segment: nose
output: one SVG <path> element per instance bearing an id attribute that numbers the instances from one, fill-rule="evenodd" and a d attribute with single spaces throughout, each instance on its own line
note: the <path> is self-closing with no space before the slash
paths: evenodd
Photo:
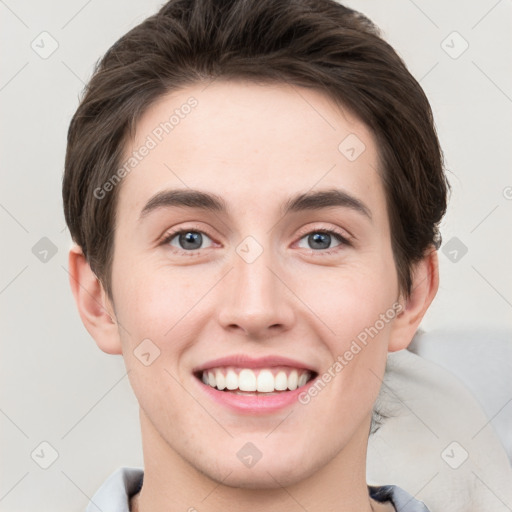
<path id="1" fill-rule="evenodd" d="M 225 287 L 218 318 L 223 328 L 234 332 L 239 331 L 248 337 L 256 339 L 264 339 L 290 329 L 295 319 L 293 304 L 293 294 L 288 287 L 284 273 L 276 263 L 276 258 L 272 257 L 270 250 L 265 249 L 254 261 L 246 260 L 235 251 L 233 255 L 233 268 L 226 277 Z"/>

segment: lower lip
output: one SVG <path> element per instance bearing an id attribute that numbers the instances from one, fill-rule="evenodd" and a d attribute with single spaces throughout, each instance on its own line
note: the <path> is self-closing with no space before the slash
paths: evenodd
<path id="1" fill-rule="evenodd" d="M 205 384 L 200 380 L 195 378 L 203 391 L 215 401 L 239 413 L 253 414 L 263 414 L 278 411 L 297 402 L 299 395 L 307 391 L 310 386 L 315 382 L 316 378 L 311 380 L 306 384 L 294 390 L 280 393 L 272 394 L 243 395 L 224 391 L 220 391 L 210 386 Z"/>

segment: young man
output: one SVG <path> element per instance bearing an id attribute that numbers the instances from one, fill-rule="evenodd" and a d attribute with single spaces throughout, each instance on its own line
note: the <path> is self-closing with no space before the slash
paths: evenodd
<path id="1" fill-rule="evenodd" d="M 139 406 L 145 470 L 124 468 L 111 477 L 92 499 L 89 510 L 156 512 L 188 511 L 425 511 L 425 506 L 394 485 L 375 488 L 366 485 L 366 452 L 373 408 L 384 372 L 388 352 L 406 349 L 438 288 L 438 225 L 445 211 L 447 186 L 428 99 L 397 55 L 365 17 L 330 0 L 262 1 L 173 0 L 115 43 L 95 71 L 69 129 L 63 189 L 65 214 L 75 245 L 69 254 L 70 282 L 83 323 L 102 351 L 123 356 Z M 371 338 L 361 336 L 365 329 L 374 332 Z"/>

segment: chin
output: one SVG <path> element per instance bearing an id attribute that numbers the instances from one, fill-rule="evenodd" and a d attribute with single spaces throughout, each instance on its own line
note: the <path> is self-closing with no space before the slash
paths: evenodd
<path id="1" fill-rule="evenodd" d="M 275 459 L 265 461 L 263 458 L 250 468 L 246 467 L 237 460 L 235 464 L 226 462 L 225 464 L 220 463 L 215 474 L 208 474 L 207 476 L 217 482 L 230 487 L 248 489 L 277 489 L 295 484 L 303 480 L 314 472 L 314 467 L 309 468 L 299 467 L 287 461 L 282 458 L 278 461 L 274 460 L 278 457 L 272 457 Z"/>

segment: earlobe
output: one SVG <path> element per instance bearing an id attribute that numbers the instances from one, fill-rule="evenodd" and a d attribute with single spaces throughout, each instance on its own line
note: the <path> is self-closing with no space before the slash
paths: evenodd
<path id="1" fill-rule="evenodd" d="M 113 307 L 109 300 L 101 283 L 94 273 L 79 246 L 75 245 L 69 250 L 69 277 L 71 289 L 82 321 L 89 334 L 93 337 L 100 349 L 109 354 L 122 354 L 122 347 L 117 324 Z"/>
<path id="2" fill-rule="evenodd" d="M 413 270 L 411 292 L 409 298 L 404 298 L 403 303 L 404 307 L 394 320 L 388 350 L 391 352 L 407 348 L 411 341 L 416 331 L 428 308 L 432 302 L 437 292 L 439 284 L 439 279 L 438 256 L 437 251 L 432 247 L 426 253 L 422 260 L 416 264 Z"/>

